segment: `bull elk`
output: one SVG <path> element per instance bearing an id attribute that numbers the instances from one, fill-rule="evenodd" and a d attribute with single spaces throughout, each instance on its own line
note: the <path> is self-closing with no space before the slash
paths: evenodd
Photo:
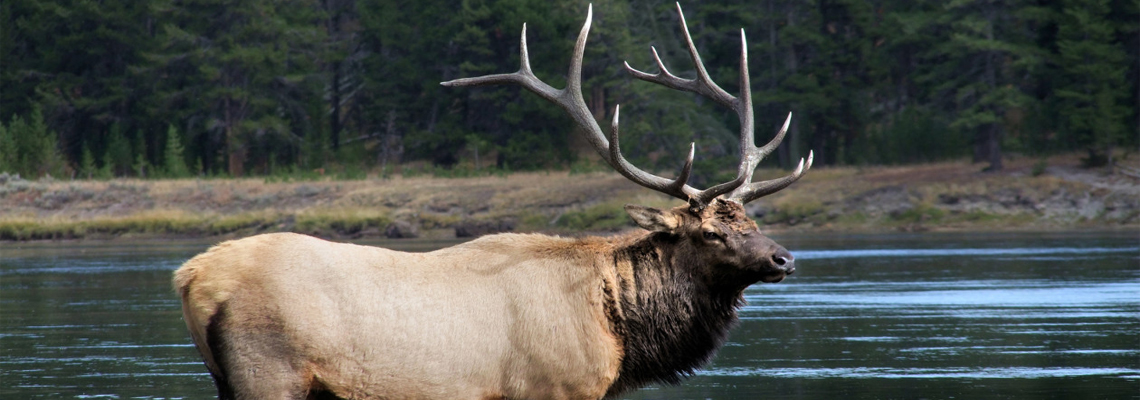
<path id="1" fill-rule="evenodd" d="M 514 73 L 444 81 L 445 86 L 517 84 L 564 108 L 606 162 L 630 181 L 687 202 L 668 211 L 628 204 L 626 211 L 642 230 L 611 237 L 566 238 L 533 234 L 498 234 L 428 253 L 405 253 L 381 248 L 335 243 L 291 233 L 265 234 L 222 243 L 188 261 L 174 273 L 174 286 L 181 297 L 185 322 L 223 399 L 599 399 L 655 382 L 675 383 L 708 361 L 723 343 L 743 301 L 742 290 L 756 282 L 778 282 L 795 271 L 793 255 L 760 232 L 756 224 L 745 215 L 743 204 L 793 184 L 811 165 L 811 155 L 787 177 L 752 183 L 755 165 L 781 142 L 789 122 L 763 147 L 754 146 L 745 39 L 741 32 L 740 97 L 729 95 L 709 78 L 681 16 L 682 29 L 698 76 L 690 81 L 671 74 L 653 50 L 659 72 L 652 74 L 625 67 L 636 78 L 704 96 L 735 111 L 740 120 L 740 162 L 736 179 L 700 191 L 687 183 L 694 156 L 692 147 L 678 177 L 670 179 L 650 174 L 628 163 L 619 150 L 617 108 L 607 138 L 582 99 L 580 69 L 593 14 L 591 9 L 576 41 L 566 89 L 557 90 L 536 78 L 529 65 L 524 24 L 521 45 L 521 69 Z"/>

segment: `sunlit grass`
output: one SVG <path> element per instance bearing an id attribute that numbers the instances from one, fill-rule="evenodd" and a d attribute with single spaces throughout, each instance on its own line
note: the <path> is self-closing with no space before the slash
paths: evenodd
<path id="1" fill-rule="evenodd" d="M 350 235 L 359 233 L 370 228 L 375 228 L 382 231 L 391 221 L 386 212 L 377 210 L 361 208 L 353 208 L 351 209 L 326 209 L 306 210 L 295 215 L 295 230 L 304 233 L 312 233 L 333 232 Z"/>
<path id="2" fill-rule="evenodd" d="M 0 219 L 0 240 L 71 239 L 92 237 L 135 235 L 220 235 L 247 230 L 256 231 L 260 227 L 269 226 L 280 219 L 279 214 L 271 212 L 254 212 L 231 215 L 197 214 L 181 210 L 150 210 L 123 216 L 102 216 L 89 219 L 78 219 L 71 217 L 50 217 L 46 218 L 14 217 Z"/>
<path id="3" fill-rule="evenodd" d="M 304 211 L 293 214 L 273 211 L 259 211 L 228 215 L 206 214 L 195 214 L 180 210 L 147 211 L 136 214 L 118 217 L 106 216 L 83 220 L 57 217 L 43 218 L 17 217 L 0 219 L 0 240 L 73 239 L 92 237 L 136 235 L 222 235 L 241 232 L 253 233 L 279 231 L 293 231 L 321 235 L 333 234 L 350 235 L 372 228 L 383 230 L 391 221 L 386 212 L 364 209 L 328 209 Z"/>
<path id="4" fill-rule="evenodd" d="M 611 201 L 584 208 L 580 210 L 569 211 L 561 215 L 554 224 L 558 227 L 573 230 L 608 231 L 613 231 L 628 227 L 633 227 L 632 223 L 624 209 L 624 203 Z"/>

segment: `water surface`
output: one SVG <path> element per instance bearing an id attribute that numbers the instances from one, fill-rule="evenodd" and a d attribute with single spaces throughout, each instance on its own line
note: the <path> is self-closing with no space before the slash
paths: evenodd
<path id="1" fill-rule="evenodd" d="M 1140 399 L 1140 235 L 1133 232 L 1088 234 L 1027 234 L 849 235 L 776 237 L 797 256 L 797 273 L 782 283 L 754 285 L 745 292 L 749 303 L 741 312 L 742 321 L 712 364 L 678 386 L 648 388 L 626 395 L 632 399 L 951 399 Z M 170 287 L 170 274 L 179 264 L 209 246 L 205 243 L 135 244 L 0 244 L 0 399 L 46 398 L 214 399 L 213 384 L 185 332 L 177 299 Z M 383 242 L 385 246 L 421 251 L 446 245 L 432 242 Z"/>

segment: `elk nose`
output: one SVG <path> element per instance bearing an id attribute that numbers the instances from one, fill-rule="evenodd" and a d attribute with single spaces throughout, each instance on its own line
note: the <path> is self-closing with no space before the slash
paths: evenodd
<path id="1" fill-rule="evenodd" d="M 772 256 L 772 260 L 775 266 L 782 269 L 787 274 L 792 274 L 795 272 L 794 261 L 794 257 L 787 250 L 781 249 Z"/>

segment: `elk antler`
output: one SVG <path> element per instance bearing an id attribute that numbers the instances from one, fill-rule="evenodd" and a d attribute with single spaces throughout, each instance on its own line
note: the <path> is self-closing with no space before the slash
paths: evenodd
<path id="1" fill-rule="evenodd" d="M 677 6 L 690 55 L 698 71 L 697 79 L 692 80 L 680 78 L 669 73 L 655 50 L 654 57 L 661 73 L 649 74 L 634 69 L 625 63 L 626 70 L 634 77 L 675 89 L 700 94 L 736 111 L 741 121 L 741 162 L 736 179 L 700 191 L 687 184 L 691 171 L 696 145 L 691 143 L 690 151 L 679 175 L 674 179 L 668 179 L 645 172 L 628 162 L 621 154 L 618 138 L 620 106 L 616 106 L 608 140 L 586 105 L 581 92 L 581 71 L 585 45 L 592 20 L 592 5 L 588 8 L 587 17 L 577 39 L 571 59 L 566 88 L 558 90 L 538 79 L 531 70 L 526 42 L 526 24 L 522 30 L 520 52 L 520 70 L 514 73 L 489 75 L 442 82 L 443 86 L 475 86 L 501 84 L 517 84 L 562 107 L 587 134 L 588 141 L 605 161 L 623 176 L 647 188 L 704 206 L 717 197 L 730 192 L 729 199 L 742 203 L 773 193 L 789 185 L 800 177 L 811 166 L 812 158 L 810 154 L 805 169 L 802 158 L 799 166 L 793 174 L 785 177 L 751 184 L 752 174 L 758 163 L 779 145 L 790 121 L 791 114 L 778 135 L 764 147 L 758 148 L 753 143 L 753 118 L 747 69 L 747 49 L 742 29 L 741 83 L 742 99 L 731 96 L 713 82 L 709 77 L 691 39 L 679 2 Z"/>

